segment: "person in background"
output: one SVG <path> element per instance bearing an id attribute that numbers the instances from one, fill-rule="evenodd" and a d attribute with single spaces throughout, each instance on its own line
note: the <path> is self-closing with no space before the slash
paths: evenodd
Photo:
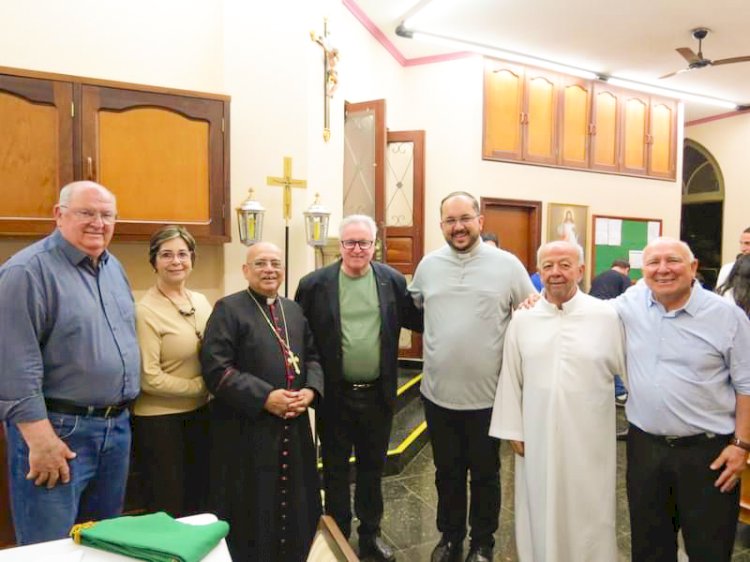
<path id="1" fill-rule="evenodd" d="M 121 263 L 108 251 L 117 218 L 116 198 L 107 188 L 90 181 L 78 181 L 62 187 L 54 212 L 57 229 L 50 235 L 15 254 L 0 269 L 0 364 L 0 419 L 4 420 L 7 437 L 11 507 L 17 543 L 22 545 L 65 538 L 74 523 L 116 517 L 122 512 L 130 460 L 131 432 L 128 407 L 139 391 L 140 359 L 135 327 L 133 296 Z"/>
<path id="2" fill-rule="evenodd" d="M 611 268 L 597 275 L 592 281 L 591 288 L 589 294 L 594 297 L 604 300 L 613 299 L 625 292 L 631 285 L 631 281 L 628 275 L 630 271 L 630 264 L 627 260 L 617 259 L 612 262 Z M 628 392 L 620 376 L 616 374 L 615 381 L 615 399 L 617 404 L 621 406 L 624 405 L 628 397 Z"/>
<path id="3" fill-rule="evenodd" d="M 228 545 L 233 561 L 302 562 L 306 560 L 322 512 L 316 453 L 308 411 L 323 395 L 323 375 L 311 332 L 300 305 L 277 294 L 284 279 L 283 254 L 274 244 L 259 242 L 248 248 L 243 270 L 249 288 L 219 299 L 208 321 L 201 356 L 204 380 L 214 398 L 211 405 L 211 429 L 210 504 L 219 517 L 230 522 Z"/>
<path id="4" fill-rule="evenodd" d="M 543 291 L 544 286 L 539 272 L 535 271 L 534 273 L 530 275 L 530 280 L 535 289 L 539 292 Z"/>
<path id="5" fill-rule="evenodd" d="M 349 215 L 340 224 L 341 260 L 301 278 L 295 299 L 302 307 L 314 336 L 325 375 L 326 396 L 317 412 L 322 450 L 326 513 L 332 516 L 345 536 L 349 538 L 351 531 L 350 460 L 353 448 L 356 461 L 355 511 L 360 523 L 358 530 L 359 554 L 362 559 L 388 561 L 396 559 L 392 550 L 380 536 L 380 525 L 383 514 L 382 477 L 385 464 L 397 390 L 399 337 L 402 327 L 422 331 L 421 314 L 408 293 L 404 276 L 390 266 L 373 261 L 377 226 L 371 217 L 364 215 Z"/>
<path id="6" fill-rule="evenodd" d="M 717 288 L 717 292 L 726 299 L 740 307 L 746 314 L 750 315 L 750 254 L 741 254 L 736 261 L 725 282 Z"/>
<path id="7" fill-rule="evenodd" d="M 496 234 L 489 232 L 482 232 L 481 237 L 482 241 L 496 248 L 500 248 L 499 240 Z"/>
<path id="8" fill-rule="evenodd" d="M 149 512 L 166 511 L 175 518 L 205 511 L 208 476 L 208 393 L 201 375 L 199 351 L 206 323 L 211 312 L 211 306 L 204 295 L 187 289 L 186 283 L 193 269 L 196 246 L 194 238 L 184 227 L 169 224 L 152 234 L 149 245 L 149 261 L 156 275 L 155 283 L 136 305 L 136 324 L 141 353 L 141 392 L 133 407 L 135 457 L 144 476 L 145 507 Z"/>
<path id="9" fill-rule="evenodd" d="M 450 562 L 460 560 L 467 528 L 467 481 L 470 475 L 470 506 L 468 511 L 471 543 L 467 562 L 488 562 L 493 559 L 494 533 L 498 527 L 500 506 L 499 441 L 488 434 L 497 383 L 500 373 L 505 332 L 513 307 L 535 292 L 524 265 L 509 252 L 492 248 L 480 240 L 483 221 L 477 200 L 468 192 L 452 192 L 440 203 L 441 229 L 447 244 L 425 256 L 419 264 L 409 289 L 416 303 L 424 312 L 424 373 L 420 387 L 436 470 L 435 481 L 438 495 L 437 528 L 443 536 L 431 555 L 432 562 Z"/>
<path id="10" fill-rule="evenodd" d="M 747 227 L 741 234 L 739 242 L 739 253 L 737 257 L 750 254 L 750 227 Z M 732 261 L 722 265 L 717 278 L 716 287 L 719 287 L 725 283 L 733 266 L 736 262 Z"/>

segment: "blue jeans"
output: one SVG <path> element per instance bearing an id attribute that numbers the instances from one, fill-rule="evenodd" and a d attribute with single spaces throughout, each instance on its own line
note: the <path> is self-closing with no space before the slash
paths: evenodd
<path id="1" fill-rule="evenodd" d="M 622 378 L 618 375 L 615 375 L 614 382 L 614 388 L 615 388 L 614 392 L 615 396 L 618 396 L 627 393 L 627 389 L 624 385 Z"/>
<path id="2" fill-rule="evenodd" d="M 28 544 L 64 538 L 76 522 L 109 518 L 120 515 L 122 511 L 129 467 L 131 435 L 129 415 L 126 411 L 115 417 L 107 418 L 50 413 L 49 418 L 55 432 L 77 456 L 69 461 L 71 480 L 66 484 L 57 484 L 52 490 L 25 479 L 29 469 L 29 449 L 15 424 L 6 424 L 10 480 L 11 508 L 17 544 Z"/>

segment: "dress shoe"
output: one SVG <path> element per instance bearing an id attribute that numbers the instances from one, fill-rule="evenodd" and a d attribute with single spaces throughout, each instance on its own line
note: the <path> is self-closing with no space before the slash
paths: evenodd
<path id="1" fill-rule="evenodd" d="M 472 547 L 466 559 L 466 562 L 492 562 L 493 558 L 493 546 L 484 545 L 482 546 Z"/>
<path id="2" fill-rule="evenodd" d="M 392 562 L 396 560 L 395 554 L 390 546 L 379 536 L 373 536 L 375 537 L 364 539 L 360 537 L 359 544 L 359 557 L 363 560 L 372 560 L 382 562 Z"/>
<path id="3" fill-rule="evenodd" d="M 463 550 L 463 543 L 458 541 L 451 541 L 444 538 L 438 544 L 433 551 L 431 557 L 431 562 L 460 562 Z"/>

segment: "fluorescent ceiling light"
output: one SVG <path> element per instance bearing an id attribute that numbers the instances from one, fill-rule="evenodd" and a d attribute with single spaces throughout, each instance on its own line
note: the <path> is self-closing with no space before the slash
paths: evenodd
<path id="1" fill-rule="evenodd" d="M 734 102 L 726 100 L 675 90 L 669 89 L 615 77 L 609 77 L 606 81 L 610 84 L 617 86 L 633 89 L 647 93 L 669 97 L 723 108 L 735 110 L 738 108 L 738 104 Z"/>
<path id="2" fill-rule="evenodd" d="M 592 80 L 598 77 L 596 73 L 583 69 L 548 60 L 501 49 L 475 42 L 443 36 L 429 32 L 408 29 L 400 25 L 397 32 L 400 36 L 437 43 L 493 57 L 497 57 L 514 62 L 531 65 Z"/>
<path id="3" fill-rule="evenodd" d="M 736 102 L 687 92 L 660 87 L 645 83 L 618 78 L 614 76 L 610 77 L 599 73 L 558 62 L 506 50 L 480 43 L 446 36 L 426 31 L 409 28 L 405 22 L 397 27 L 396 34 L 402 37 L 442 44 L 447 46 L 523 64 L 531 65 L 566 74 L 590 80 L 601 79 L 615 86 L 620 86 L 644 92 L 718 107 L 726 109 L 737 110 L 739 106 Z M 411 18 L 417 15 L 422 8 L 428 5 L 430 0 L 425 0 L 416 4 L 410 14 Z"/>

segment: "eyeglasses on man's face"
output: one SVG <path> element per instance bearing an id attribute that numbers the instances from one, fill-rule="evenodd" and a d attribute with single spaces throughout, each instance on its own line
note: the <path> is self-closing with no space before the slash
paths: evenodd
<path id="1" fill-rule="evenodd" d="M 344 248 L 348 250 L 352 250 L 358 245 L 360 249 L 365 250 L 370 249 L 373 245 L 373 240 L 342 240 L 341 244 Z"/>
<path id="2" fill-rule="evenodd" d="M 177 258 L 181 262 L 187 262 L 191 260 L 191 254 L 187 251 L 180 251 L 176 253 L 171 251 L 166 250 L 161 252 L 157 253 L 157 257 L 161 260 L 166 262 L 170 262 Z"/>
<path id="3" fill-rule="evenodd" d="M 458 218 L 453 217 L 449 217 L 441 221 L 441 225 L 451 228 L 460 223 L 462 225 L 466 225 L 470 223 L 478 217 L 478 215 L 464 215 Z"/>
<path id="4" fill-rule="evenodd" d="M 95 222 L 98 218 L 104 223 L 110 225 L 115 223 L 117 219 L 117 215 L 115 212 L 107 211 L 99 212 L 92 209 L 73 209 L 65 205 L 58 206 L 61 208 L 69 209 L 70 213 L 78 220 L 82 222 Z"/>
<path id="5" fill-rule="evenodd" d="M 267 260 L 259 259 L 249 263 L 249 264 L 253 269 L 258 270 L 262 270 L 270 267 L 271 269 L 276 270 L 282 270 L 284 266 L 281 260 Z"/>

